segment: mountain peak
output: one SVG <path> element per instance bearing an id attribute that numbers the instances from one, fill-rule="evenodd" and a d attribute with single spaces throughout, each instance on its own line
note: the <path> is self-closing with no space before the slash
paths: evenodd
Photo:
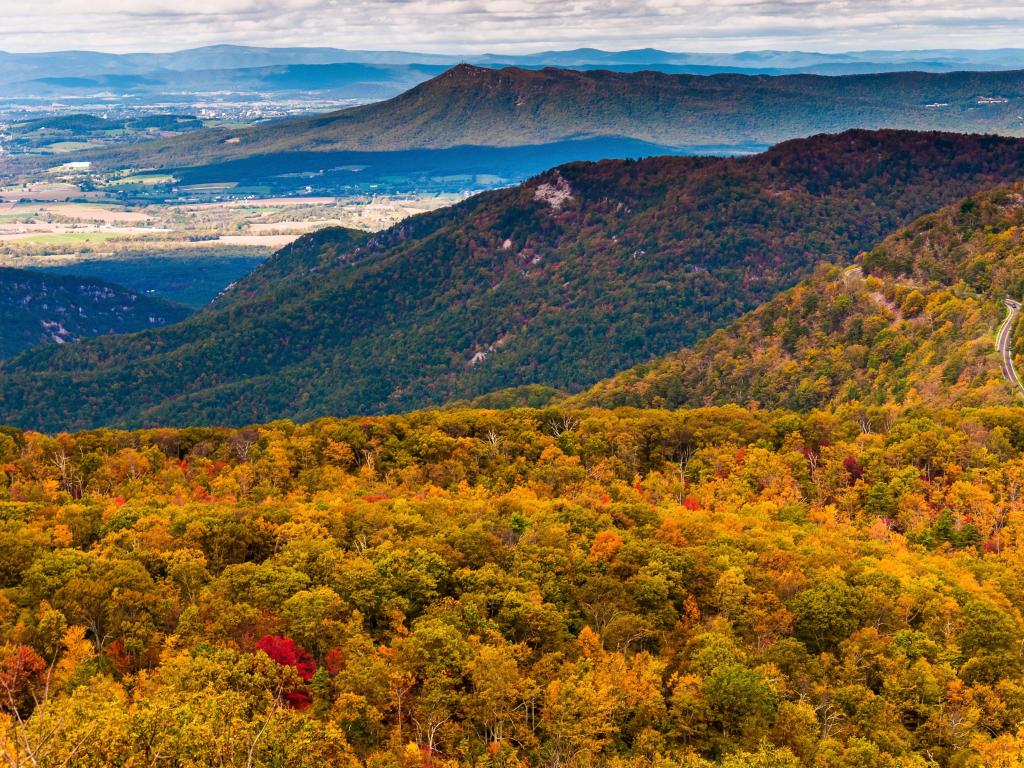
<path id="1" fill-rule="evenodd" d="M 445 80 L 473 78 L 489 75 L 496 71 L 494 69 L 475 65 L 465 62 L 457 64 L 440 75 L 436 79 L 441 80 Z"/>

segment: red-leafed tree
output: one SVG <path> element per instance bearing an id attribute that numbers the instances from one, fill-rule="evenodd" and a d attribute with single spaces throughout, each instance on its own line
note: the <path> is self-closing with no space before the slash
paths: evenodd
<path id="1" fill-rule="evenodd" d="M 35 650 L 25 645 L 5 645 L 0 651 L 0 707 L 8 708 L 12 712 L 29 707 L 33 701 L 32 688 L 46 668 L 46 662 Z"/>
<path id="2" fill-rule="evenodd" d="M 317 669 L 316 663 L 310 654 L 288 637 L 277 635 L 265 635 L 257 641 L 256 648 L 263 652 L 279 665 L 292 667 L 303 682 L 310 682 Z M 297 709 L 303 709 L 309 706 L 311 702 L 309 694 L 305 690 L 296 688 L 284 692 L 284 698 L 292 706 Z"/>

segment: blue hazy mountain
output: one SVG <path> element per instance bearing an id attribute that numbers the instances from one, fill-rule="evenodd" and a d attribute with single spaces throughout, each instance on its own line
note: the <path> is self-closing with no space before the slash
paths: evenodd
<path id="1" fill-rule="evenodd" d="M 156 94 L 171 90 L 192 91 L 322 92 L 338 98 L 385 99 L 433 76 L 445 68 L 462 62 L 491 67 L 610 69 L 625 72 L 653 70 L 676 74 L 862 74 L 898 71 L 946 72 L 959 71 L 994 71 L 1024 68 L 1024 49 L 965 50 L 951 49 L 825 53 L 768 50 L 731 53 L 672 52 L 653 49 L 610 51 L 589 48 L 518 55 L 498 54 L 467 55 L 388 51 L 369 51 L 328 48 L 269 48 L 228 45 L 218 45 L 167 53 L 118 54 L 86 51 L 63 51 L 44 53 L 0 53 L 0 96 L 47 96 L 101 92 L 110 89 L 140 94 Z"/>

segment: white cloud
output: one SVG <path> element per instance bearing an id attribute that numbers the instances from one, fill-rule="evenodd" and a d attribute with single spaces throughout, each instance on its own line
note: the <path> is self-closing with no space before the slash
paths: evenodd
<path id="1" fill-rule="evenodd" d="M 526 51 L 587 45 L 615 49 L 644 46 L 697 51 L 766 48 L 834 51 L 870 48 L 1016 47 L 1024 37 L 1024 3 L 983 1 L 968 6 L 961 0 L 570 0 L 561 3 L 550 0 L 39 0 L 0 0 L 0 50 L 21 51 L 73 48 L 116 51 L 167 50 L 224 42 L 279 46 L 320 45 L 348 48 L 421 50 L 443 52 Z"/>

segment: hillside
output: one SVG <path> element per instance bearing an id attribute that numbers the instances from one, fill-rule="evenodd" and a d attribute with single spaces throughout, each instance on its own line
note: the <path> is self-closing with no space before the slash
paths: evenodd
<path id="1" fill-rule="evenodd" d="M 518 187 L 479 195 L 451 208 L 416 217 L 362 241 L 348 231 L 328 230 L 303 238 L 205 311 L 175 326 L 26 354 L 0 368 L 0 421 L 48 430 L 105 424 L 248 423 L 275 418 L 403 410 L 532 383 L 576 392 L 633 365 L 691 344 L 803 279 L 819 261 L 846 262 L 903 224 L 966 195 L 1024 176 L 1024 142 L 1006 138 L 884 132 L 852 132 L 787 143 L 759 156 L 740 159 L 666 158 L 563 166 Z M 59 403 L 76 402 L 71 416 Z"/>
<path id="2" fill-rule="evenodd" d="M 856 128 L 892 128 L 1024 134 L 1020 116 L 1024 98 L 1024 71 L 985 73 L 960 72 L 947 74 L 899 73 L 846 77 L 713 75 L 708 76 L 545 69 L 538 71 L 514 68 L 495 70 L 462 64 L 390 100 L 314 117 L 281 121 L 249 128 L 215 130 L 181 139 L 162 140 L 89 155 L 101 165 L 176 168 L 285 152 L 384 151 L 424 148 L 439 149 L 465 145 L 506 146 L 538 144 L 594 136 L 624 137 L 670 147 L 767 145 L 797 137 Z"/>
<path id="3" fill-rule="evenodd" d="M 492 54 L 475 55 L 300 48 L 276 49 L 223 45 L 163 54 L 119 54 L 73 51 L 32 54 L 0 53 L 0 96 L 16 99 L 102 97 L 105 92 L 117 91 L 137 102 L 178 103 L 184 92 L 194 97 L 231 95 L 244 100 L 309 98 L 365 101 L 392 97 L 462 62 L 495 69 L 512 66 L 528 69 L 551 67 L 625 72 L 656 71 L 665 73 L 709 75 L 723 73 L 758 75 L 814 74 L 834 75 L 894 72 L 943 72 L 1015 70 L 1024 66 L 1024 50 L 986 50 L 880 51 L 833 54 L 769 51 L 723 54 L 674 53 L 650 49 L 611 52 L 589 48 L 522 55 Z"/>
<path id="4" fill-rule="evenodd" d="M 854 268 L 828 267 L 690 349 L 638 367 L 600 384 L 572 402 L 607 406 L 628 405 L 674 407 L 714 403 L 737 403 L 749 406 L 807 409 L 845 402 L 982 405 L 1020 403 L 1018 394 L 1004 379 L 993 343 L 996 329 L 1008 313 L 1002 299 L 1024 299 L 1024 186 L 1016 185 L 976 196 L 915 222 L 860 257 Z M 1014 338 L 1018 352 L 1024 349 L 1024 326 L 1017 322 Z"/>
<path id="5" fill-rule="evenodd" d="M 1024 411 L 1018 408 L 901 411 L 893 407 L 812 412 L 753 412 L 734 407 L 684 411 L 464 410 L 226 428 L 99 431 L 51 436 L 0 427 L 1 670 L 9 693 L 0 729 L 8 765 L 175 766 L 482 768 L 555 765 L 577 768 L 1012 768 L 1024 750 L 1024 659 L 1023 494 Z"/>
<path id="6" fill-rule="evenodd" d="M 116 285 L 91 278 L 51 275 L 32 271 L 0 267 L 0 358 L 11 357 L 31 347 L 47 344 L 64 344 L 84 338 L 106 334 L 125 333 L 181 321 L 190 314 L 190 309 L 163 300 L 142 295 Z"/>
<path id="7" fill-rule="evenodd" d="M 162 114 L 148 115 L 133 119 L 110 119 L 88 114 L 64 114 L 61 115 L 13 123 L 9 129 L 13 135 L 24 135 L 39 131 L 63 134 L 76 138 L 82 137 L 94 133 L 121 131 L 130 128 L 138 130 L 152 129 L 171 130 L 193 130 L 203 126 L 196 116 L 188 115 Z"/>
<path id="8" fill-rule="evenodd" d="M 162 114 L 146 115 L 131 119 L 110 119 L 88 114 L 63 114 L 14 123 L 9 126 L 9 135 L 5 144 L 5 152 L 16 154 L 34 152 L 52 155 L 53 149 L 67 143 L 74 145 L 98 141 L 102 143 L 124 141 L 124 136 L 134 136 L 138 141 L 157 135 L 165 136 L 203 129 L 203 122 L 191 115 Z"/>

